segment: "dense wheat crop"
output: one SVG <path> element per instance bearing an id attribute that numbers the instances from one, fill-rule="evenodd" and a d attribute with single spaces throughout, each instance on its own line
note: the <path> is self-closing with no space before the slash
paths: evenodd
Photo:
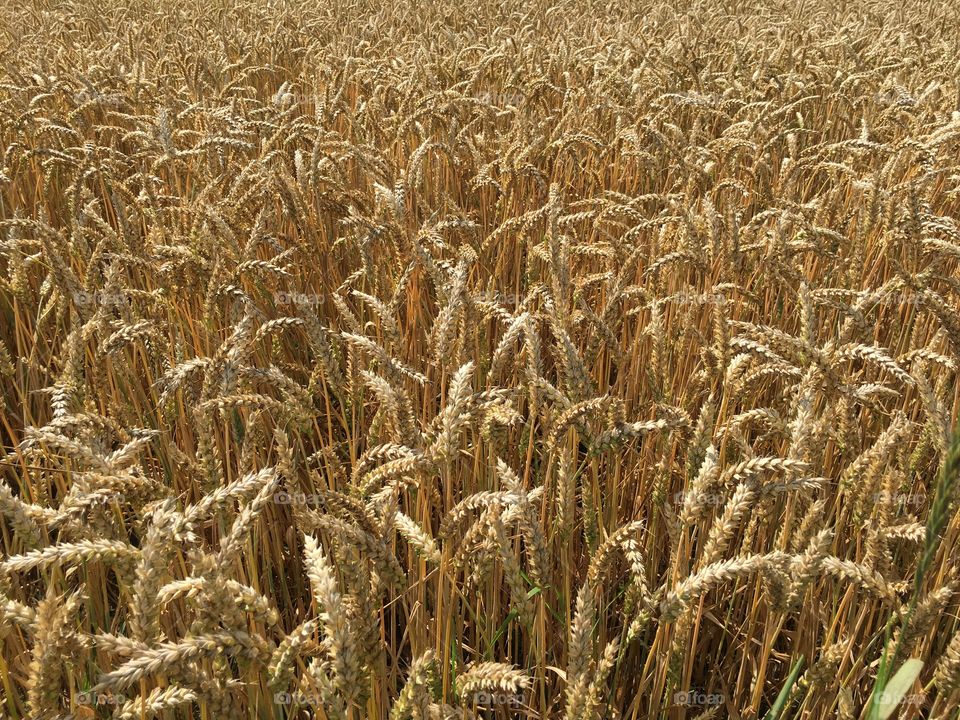
<path id="1" fill-rule="evenodd" d="M 957 507 L 960 444 L 953 435 L 960 402 L 960 10 L 951 2 L 642 1 L 317 3 L 288 0 L 42 0 L 3 3 L 0 130 L 0 715 L 11 718 L 327 718 L 331 719 L 956 718 L 960 696 L 960 518 Z"/>

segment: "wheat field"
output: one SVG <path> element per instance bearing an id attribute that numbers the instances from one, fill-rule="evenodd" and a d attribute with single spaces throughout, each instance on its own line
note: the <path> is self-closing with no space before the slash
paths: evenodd
<path id="1" fill-rule="evenodd" d="M 0 718 L 439 720 L 475 718 L 533 720 L 957 718 L 960 713 L 960 438 L 955 429 L 960 401 L 960 6 L 942 1 L 544 0 L 307 3 L 302 0 L 33 0 L 6 3 L 0 20 Z"/>

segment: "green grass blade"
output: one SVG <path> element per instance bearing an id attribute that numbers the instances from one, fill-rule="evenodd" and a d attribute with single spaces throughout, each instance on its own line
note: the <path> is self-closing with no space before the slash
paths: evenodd
<path id="1" fill-rule="evenodd" d="M 784 685 L 777 697 L 773 705 L 765 716 L 764 720 L 777 720 L 781 715 L 785 708 L 793 687 L 798 679 L 804 663 L 805 658 L 802 654 L 794 664 Z"/>

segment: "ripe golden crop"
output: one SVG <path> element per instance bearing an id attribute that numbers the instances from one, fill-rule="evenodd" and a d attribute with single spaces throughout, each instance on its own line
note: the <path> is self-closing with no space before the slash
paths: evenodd
<path id="1" fill-rule="evenodd" d="M 659 718 L 955 718 L 960 703 L 958 370 L 960 359 L 960 22 L 950 2 L 730 0 L 624 3 L 578 0 L 307 3 L 299 0 L 33 1 L 4 8 L 0 113 L 0 718 L 427 720 L 461 718 L 597 720 Z"/>

